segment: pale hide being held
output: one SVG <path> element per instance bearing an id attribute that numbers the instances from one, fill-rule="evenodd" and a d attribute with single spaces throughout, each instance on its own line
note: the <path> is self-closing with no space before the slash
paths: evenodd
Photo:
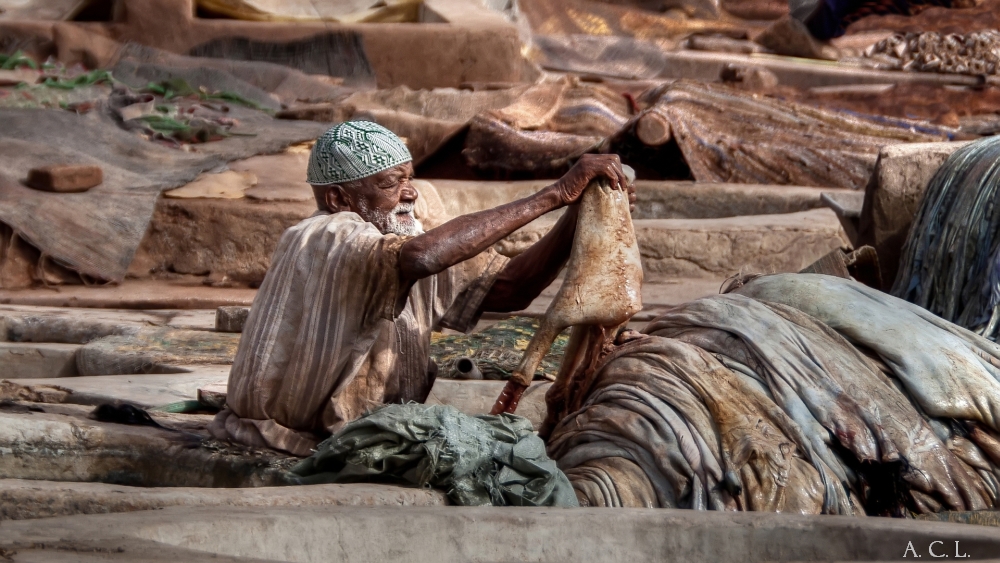
<path id="1" fill-rule="evenodd" d="M 520 395 L 530 383 L 542 359 L 549 350 L 558 334 L 567 327 L 573 327 L 559 375 L 560 379 L 576 370 L 589 354 L 581 353 L 594 347 L 597 335 L 604 341 L 612 339 L 619 328 L 642 309 L 641 292 L 643 274 L 639 251 L 629 210 L 630 205 L 626 191 L 613 189 L 605 178 L 591 182 L 579 201 L 580 208 L 573 245 L 566 269 L 565 281 L 553 300 L 526 350 L 522 360 L 494 407 L 492 414 L 515 411 Z M 630 183 L 634 181 L 635 173 L 629 166 L 622 166 Z"/>

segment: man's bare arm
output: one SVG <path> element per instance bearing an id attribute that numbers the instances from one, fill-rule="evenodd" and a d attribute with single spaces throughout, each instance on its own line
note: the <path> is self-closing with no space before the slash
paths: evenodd
<path id="1" fill-rule="evenodd" d="M 577 200 L 591 180 L 597 177 L 605 177 L 611 180 L 612 186 L 623 190 L 628 184 L 617 155 L 584 155 L 570 171 L 554 184 L 526 198 L 491 209 L 459 217 L 406 242 L 400 250 L 400 272 L 403 279 L 414 280 L 428 277 L 475 256 L 540 216 Z"/>
<path id="2" fill-rule="evenodd" d="M 482 303 L 481 310 L 495 312 L 511 312 L 525 309 L 557 276 L 570 255 L 576 227 L 579 209 L 579 205 L 571 205 L 550 231 L 536 243 L 510 261 L 500 273 Z"/>

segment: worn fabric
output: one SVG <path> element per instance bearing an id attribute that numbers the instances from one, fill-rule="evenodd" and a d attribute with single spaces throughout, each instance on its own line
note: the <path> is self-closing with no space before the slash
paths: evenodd
<path id="1" fill-rule="evenodd" d="M 368 121 L 350 121 L 335 125 L 318 138 L 310 154 L 307 171 L 307 182 L 313 185 L 327 185 L 353 181 L 370 176 L 412 160 L 409 150 L 399 137 L 381 125 Z"/>
<path id="2" fill-rule="evenodd" d="M 149 224 L 159 192 L 189 183 L 201 173 L 231 161 L 263 153 L 276 152 L 291 144 L 315 138 L 326 126 L 313 122 L 276 120 L 262 112 L 233 105 L 228 115 L 241 124 L 233 131 L 243 134 L 200 145 L 197 152 L 186 152 L 144 140 L 136 134 L 123 130 L 110 115 L 100 110 L 81 115 L 60 109 L 0 109 L 0 221 L 10 226 L 23 239 L 39 250 L 42 255 L 72 270 L 100 280 L 122 281 Z M 101 166 L 104 182 L 86 192 L 69 194 L 44 192 L 28 188 L 20 182 L 31 168 L 68 162 Z"/>
<path id="3" fill-rule="evenodd" d="M 465 506 L 549 506 L 576 507 L 577 500 L 566 477 L 545 454 L 545 444 L 533 431 L 531 422 L 524 418 L 511 414 L 468 416 L 451 406 L 406 404 L 385 406 L 349 424 L 318 446 L 316 453 L 292 468 L 292 472 L 300 476 L 302 483 L 335 482 L 352 482 L 376 479 L 392 479 L 423 487 L 430 486 L 445 490 L 453 503 Z"/>
<path id="4" fill-rule="evenodd" d="M 387 23 L 418 22 L 421 2 L 414 0 L 328 0 L 324 2 L 315 2 L 311 0 L 197 0 L 198 7 L 209 12 L 240 20 L 280 22 L 322 22 L 355 23 L 370 22 Z"/>
<path id="5" fill-rule="evenodd" d="M 676 307 L 644 328 L 647 336 L 619 347 L 607 357 L 590 386 L 581 390 L 573 408 L 560 417 L 549 437 L 548 452 L 569 477 L 583 504 L 602 506 L 651 506 L 722 510 L 757 510 L 809 513 L 901 515 L 949 510 L 980 510 L 997 506 L 1000 487 L 1000 453 L 996 415 L 1000 406 L 1000 347 L 900 300 L 849 280 L 814 274 L 782 274 L 756 278 L 730 294 L 704 298 Z"/>
<path id="6" fill-rule="evenodd" d="M 229 62 L 273 63 L 287 70 L 295 69 L 314 79 L 318 76 L 342 78 L 345 87 L 373 90 L 377 87 L 375 73 L 367 56 L 360 30 L 339 28 L 294 41 L 260 41 L 238 36 L 225 36 L 210 40 L 191 49 L 188 54 L 193 57 L 219 59 Z M 302 86 L 298 80 L 281 81 L 282 86 Z M 295 98 L 300 100 L 303 96 L 300 91 Z"/>
<path id="7" fill-rule="evenodd" d="M 476 323 L 479 305 L 507 260 L 491 250 L 408 287 L 399 279 L 398 258 L 406 237 L 384 234 L 352 212 L 319 213 L 284 232 L 270 266 L 251 308 L 229 377 L 227 407 L 213 422 L 213 435 L 255 446 L 267 446 L 304 457 L 323 438 L 380 403 L 423 401 L 433 381 L 429 371 L 430 333 L 437 325 L 465 332 Z"/>

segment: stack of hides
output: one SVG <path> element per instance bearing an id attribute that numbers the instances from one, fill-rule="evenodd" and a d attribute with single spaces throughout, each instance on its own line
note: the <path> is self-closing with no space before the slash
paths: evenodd
<path id="1" fill-rule="evenodd" d="M 995 508 L 1000 501 L 1000 346 L 935 316 L 921 308 L 849 280 L 814 274 L 782 274 L 754 278 L 727 294 L 702 299 L 679 306 L 648 324 L 642 336 L 616 348 L 593 373 L 555 384 L 573 391 L 561 409 L 550 403 L 545 428 L 549 454 L 570 479 L 583 505 L 886 515 Z M 554 386 L 548 397 L 561 395 Z"/>

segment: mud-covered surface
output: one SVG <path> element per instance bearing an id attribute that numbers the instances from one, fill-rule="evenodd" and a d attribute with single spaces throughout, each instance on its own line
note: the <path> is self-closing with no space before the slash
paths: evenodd
<path id="1" fill-rule="evenodd" d="M 148 373 L 170 373 L 182 370 L 181 366 L 196 365 L 230 365 L 233 361 L 241 335 L 233 333 L 185 330 L 165 328 L 143 328 L 132 334 L 107 336 L 88 343 L 77 352 L 77 365 L 80 375 L 122 375 Z"/>
<path id="2" fill-rule="evenodd" d="M 254 487 L 284 485 L 285 470 L 296 460 L 273 452 L 257 450 L 221 443 L 210 438 L 206 428 L 212 416 L 152 413 L 160 427 L 99 422 L 91 417 L 92 407 L 63 404 L 38 403 L 20 400 L 8 400 L 0 403 L 0 445 L 5 453 L 0 458 L 0 479 L 27 479 L 61 481 L 95 482 L 148 487 Z"/>

